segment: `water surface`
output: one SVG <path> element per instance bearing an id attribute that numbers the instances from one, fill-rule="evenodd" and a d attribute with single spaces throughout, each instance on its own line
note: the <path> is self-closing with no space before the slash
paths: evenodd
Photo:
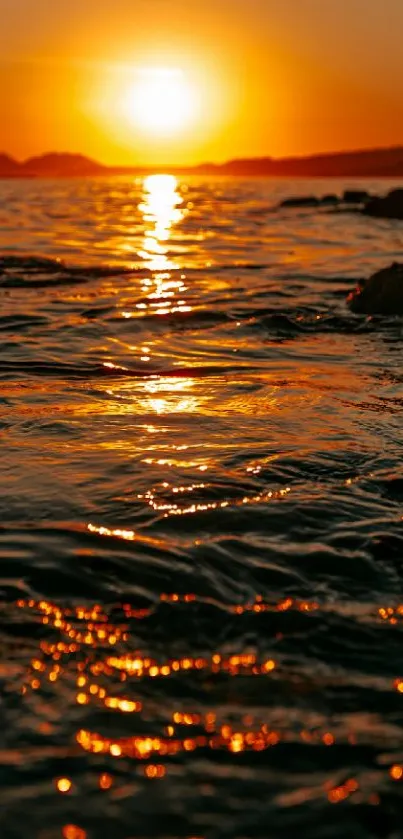
<path id="1" fill-rule="evenodd" d="M 353 316 L 344 300 L 356 280 L 403 256 L 403 224 L 325 210 L 272 210 L 279 200 L 289 194 L 339 191 L 355 183 L 154 178 L 0 182 L 0 436 L 0 617 L 2 704 L 0 823 L 4 839 L 190 838 L 281 839 L 296 834 L 313 839 L 402 838 L 403 743 L 402 434 L 402 319 Z M 379 193 L 393 184 L 369 182 L 362 185 Z"/>

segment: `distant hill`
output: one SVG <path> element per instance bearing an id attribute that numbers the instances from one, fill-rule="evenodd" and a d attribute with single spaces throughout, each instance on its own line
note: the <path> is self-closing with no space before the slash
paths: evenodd
<path id="1" fill-rule="evenodd" d="M 403 176 L 403 146 L 383 149 L 364 150 L 315 155 L 304 157 L 294 157 L 278 159 L 269 158 L 233 160 L 220 167 L 229 174 L 238 175 L 311 177 L 342 177 Z"/>
<path id="2" fill-rule="evenodd" d="M 101 174 L 105 172 L 105 167 L 101 164 L 80 154 L 62 153 L 51 152 L 40 156 L 30 158 L 20 165 L 25 173 L 39 177 L 82 177 Z"/>
<path id="3" fill-rule="evenodd" d="M 403 146 L 395 147 L 321 154 L 304 157 L 274 158 L 270 157 L 237 159 L 221 164 L 207 163 L 192 167 L 185 167 L 165 165 L 152 167 L 136 166 L 105 166 L 83 155 L 77 154 L 53 152 L 30 158 L 21 164 L 6 154 L 0 154 L 0 178 L 17 177 L 82 177 L 115 174 L 131 174 L 136 175 L 167 171 L 178 174 L 197 174 L 260 177 L 367 177 L 403 177 Z"/>
<path id="4" fill-rule="evenodd" d="M 0 153 L 0 178 L 14 177 L 19 175 L 21 171 L 21 165 L 11 157 L 4 153 Z"/>
<path id="5" fill-rule="evenodd" d="M 403 177 L 403 146 L 396 147 L 313 155 L 306 157 L 275 158 L 269 157 L 236 159 L 220 164 L 206 163 L 191 167 L 158 166 L 152 170 L 141 167 L 113 167 L 110 171 L 117 173 L 133 173 L 138 174 L 151 171 L 169 171 L 174 173 L 220 175 L 252 177 Z"/>

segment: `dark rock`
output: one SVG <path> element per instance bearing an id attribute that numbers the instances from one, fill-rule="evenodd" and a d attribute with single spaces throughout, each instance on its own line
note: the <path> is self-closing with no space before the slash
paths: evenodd
<path id="1" fill-rule="evenodd" d="M 392 265 L 375 273 L 365 282 L 360 282 L 357 288 L 349 294 L 347 301 L 352 311 L 356 313 L 367 314 L 403 315 L 403 264 L 393 263 Z"/>
<path id="2" fill-rule="evenodd" d="M 376 217 L 403 220 L 403 189 L 395 189 L 390 192 L 384 197 L 377 197 L 370 200 L 363 209 L 364 214 Z"/>
<path id="3" fill-rule="evenodd" d="M 361 190 L 346 190 L 343 195 L 342 199 L 344 203 L 361 204 L 366 202 L 370 200 L 371 196 L 367 191 Z"/>
<path id="4" fill-rule="evenodd" d="M 313 207 L 318 206 L 320 202 L 318 198 L 314 196 L 302 196 L 300 197 L 291 197 L 286 199 L 281 202 L 279 206 L 283 208 Z"/>
<path id="5" fill-rule="evenodd" d="M 336 205 L 340 203 L 340 199 L 337 195 L 333 194 L 328 194 L 324 196 L 323 196 L 321 200 L 321 204 L 326 205 Z"/>

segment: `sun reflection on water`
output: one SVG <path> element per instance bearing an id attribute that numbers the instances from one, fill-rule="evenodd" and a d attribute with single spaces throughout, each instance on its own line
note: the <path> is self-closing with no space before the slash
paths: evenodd
<path id="1" fill-rule="evenodd" d="M 203 399 L 191 391 L 196 385 L 195 380 L 189 377 L 183 377 L 179 379 L 175 379 L 170 377 L 162 377 L 158 379 L 147 380 L 142 383 L 142 387 L 144 394 L 143 404 L 146 411 L 154 412 L 158 415 L 177 413 L 192 413 L 200 410 Z"/>
<path id="2" fill-rule="evenodd" d="M 168 257 L 168 242 L 171 237 L 173 226 L 181 221 L 185 215 L 181 206 L 183 202 L 178 190 L 178 182 L 176 177 L 171 175 L 150 175 L 144 179 L 144 188 L 143 201 L 138 205 L 143 217 L 145 230 L 142 248 L 139 254 L 145 261 L 145 266 L 152 271 L 163 272 L 171 270 L 177 267 Z"/>
<path id="3" fill-rule="evenodd" d="M 177 178 L 172 175 L 160 175 L 147 176 L 143 183 L 143 194 L 137 210 L 141 213 L 144 232 L 142 242 L 138 254 L 149 273 L 142 280 L 141 289 L 145 297 L 139 300 L 132 309 L 125 308 L 120 315 L 126 319 L 137 317 L 155 315 L 159 316 L 190 312 L 192 308 L 185 296 L 187 290 L 186 275 L 179 272 L 179 264 L 172 254 L 174 250 L 174 229 L 184 218 L 189 209 L 182 208 L 183 200 L 179 191 Z"/>

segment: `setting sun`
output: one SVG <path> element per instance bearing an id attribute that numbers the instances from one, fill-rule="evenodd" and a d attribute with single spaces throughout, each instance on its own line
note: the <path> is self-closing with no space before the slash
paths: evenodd
<path id="1" fill-rule="evenodd" d="M 182 71 L 178 69 L 156 68 L 149 68 L 138 71 L 138 77 L 128 91 L 125 97 L 125 110 L 128 117 L 137 127 L 148 133 L 160 135 L 177 133 L 188 125 L 195 112 L 195 94 Z"/>

